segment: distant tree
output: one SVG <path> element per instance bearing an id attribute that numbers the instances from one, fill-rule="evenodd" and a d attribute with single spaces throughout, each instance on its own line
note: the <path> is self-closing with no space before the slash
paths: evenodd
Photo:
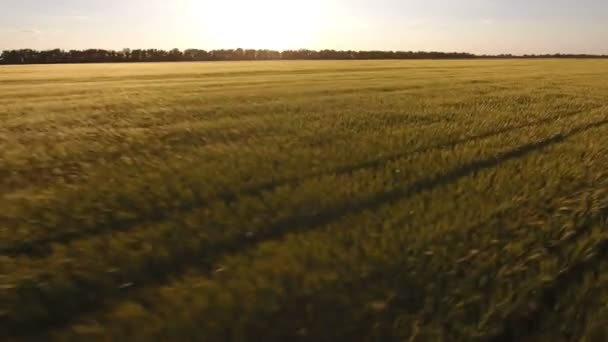
<path id="1" fill-rule="evenodd" d="M 179 61 L 183 60 L 183 54 L 179 49 L 175 48 L 168 52 L 168 57 L 170 61 Z"/>
<path id="2" fill-rule="evenodd" d="M 411 51 L 340 51 L 327 49 L 319 51 L 302 49 L 296 50 L 277 51 L 264 49 L 258 50 L 237 48 L 239 49 L 224 49 L 208 51 L 196 49 L 188 49 L 184 51 L 173 49 L 169 51 L 154 49 L 124 49 L 119 51 L 96 49 L 66 51 L 58 49 L 39 51 L 30 49 L 12 50 L 5 50 L 0 53 L 0 64 L 42 64 L 65 63 L 97 63 L 120 62 L 150 62 L 173 61 L 229 61 L 252 60 L 346 60 L 357 59 L 361 60 L 376 59 L 461 59 L 486 58 L 608 58 L 604 55 L 564 54 L 515 56 L 511 54 L 487 55 L 478 56 L 470 53 L 449 53 L 432 51 L 428 52 L 422 51 L 415 52 Z"/>

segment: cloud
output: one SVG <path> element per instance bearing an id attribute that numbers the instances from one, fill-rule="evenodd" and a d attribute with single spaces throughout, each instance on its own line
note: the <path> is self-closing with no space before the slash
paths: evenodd
<path id="1" fill-rule="evenodd" d="M 43 32 L 41 30 L 35 29 L 22 29 L 17 32 L 24 34 L 39 35 Z"/>
<path id="2" fill-rule="evenodd" d="M 486 18 L 481 20 L 481 23 L 485 25 L 490 25 L 494 23 L 494 19 L 490 18 Z"/>
<path id="3" fill-rule="evenodd" d="M 61 17 L 62 19 L 74 21 L 79 22 L 88 22 L 92 20 L 92 18 L 88 16 L 80 15 L 73 15 L 71 16 L 63 16 Z"/>
<path id="4" fill-rule="evenodd" d="M 22 29 L 18 29 L 8 30 L 8 32 L 16 33 L 21 35 L 36 36 L 46 35 L 50 34 L 54 34 L 63 32 L 63 30 L 59 29 L 50 28 L 48 29 L 26 28 Z"/>
<path id="5" fill-rule="evenodd" d="M 8 42 L 14 43 L 18 43 L 19 46 L 26 45 L 27 42 L 32 42 L 32 43 L 44 41 L 55 38 L 64 31 L 60 29 L 48 28 L 49 29 L 35 28 L 4 28 L 0 27 L 0 41 L 5 44 L 8 44 Z"/>
<path id="6" fill-rule="evenodd" d="M 42 14 L 40 15 L 35 15 L 31 16 L 33 21 L 43 25 L 51 27 L 62 26 L 68 24 L 87 24 L 95 21 L 95 17 L 84 15 L 52 15 Z"/>
<path id="7" fill-rule="evenodd" d="M 411 27 L 420 27 L 425 26 L 431 24 L 432 20 L 428 18 L 413 18 L 407 21 L 407 25 Z"/>

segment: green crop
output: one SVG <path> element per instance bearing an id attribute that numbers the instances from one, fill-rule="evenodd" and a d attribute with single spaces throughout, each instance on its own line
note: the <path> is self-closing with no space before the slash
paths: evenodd
<path id="1" fill-rule="evenodd" d="M 14 66 L 0 67 L 0 335 L 10 339 L 96 340 L 321 341 L 389 340 L 412 341 L 603 340 L 608 336 L 606 300 L 608 189 L 608 62 L 601 60 L 477 60 L 469 61 L 340 61 L 130 64 L 109 65 Z"/>

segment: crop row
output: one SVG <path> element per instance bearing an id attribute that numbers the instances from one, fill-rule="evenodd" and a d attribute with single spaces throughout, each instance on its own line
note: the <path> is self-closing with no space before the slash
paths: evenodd
<path id="1" fill-rule="evenodd" d="M 12 325 L 15 329 L 34 322 L 39 323 L 49 319 L 59 320 L 70 316 L 104 297 L 119 296 L 125 287 L 148 283 L 163 278 L 186 265 L 210 265 L 222 255 L 233 253 L 266 240 L 279 238 L 286 233 L 310 229 L 355 215 L 362 210 L 380 209 L 422 192 L 431 190 L 545 148 L 604 123 L 596 120 L 600 115 L 586 114 L 587 125 L 579 118 L 566 119 L 544 126 L 524 129 L 473 142 L 451 149 L 415 155 L 392 161 L 380 168 L 359 171 L 342 175 L 327 175 L 305 181 L 292 186 L 284 186 L 264 192 L 256 196 L 239 196 L 231 203 L 217 201 L 207 207 L 159 224 L 146 224 L 131 231 L 80 239 L 68 245 L 54 247 L 52 254 L 43 259 L 25 257 L 4 259 L 2 269 L 9 275 L 4 283 L 3 303 L 7 303 L 3 311 L 11 313 Z M 70 306 L 65 305 L 66 298 L 72 298 Z"/>
<path id="2" fill-rule="evenodd" d="M 348 143 L 334 142 L 328 147 L 333 130 L 301 133 L 303 142 L 285 146 L 278 141 L 273 145 L 242 146 L 238 144 L 228 150 L 224 149 L 203 154 L 200 158 L 188 158 L 173 165 L 148 172 L 143 168 L 135 166 L 130 169 L 107 169 L 97 177 L 93 177 L 81 187 L 58 189 L 49 200 L 30 205 L 26 203 L 17 207 L 12 215 L 8 212 L 4 212 L 8 222 L 0 233 L 3 242 L 0 248 L 1 253 L 12 253 L 46 248 L 52 242 L 68 241 L 78 237 L 102 232 L 109 228 L 118 230 L 125 229 L 144 220 L 155 221 L 177 211 L 190 210 L 217 199 L 226 200 L 245 194 L 254 194 L 267 189 L 295 183 L 324 174 L 341 174 L 381 166 L 409 155 L 425 153 L 434 149 L 454 147 L 521 129 L 541 126 L 559 118 L 573 121 L 582 111 L 574 110 L 566 113 L 552 114 L 525 122 L 514 122 L 513 117 L 506 117 L 503 125 L 500 120 L 467 126 L 455 125 L 450 122 L 440 122 L 428 125 L 407 125 L 388 133 L 378 134 L 371 132 L 359 136 L 357 146 Z M 324 141 L 320 146 L 309 146 L 310 140 L 313 136 Z M 400 149 L 401 145 L 409 146 L 409 150 Z M 227 153 L 232 155 L 228 158 L 222 157 Z M 391 154 L 385 151 L 402 151 Z"/>
<path id="3" fill-rule="evenodd" d="M 300 103 L 283 99 L 275 103 L 261 104 L 258 108 L 244 105 L 225 107 L 198 104 L 191 109 L 159 106 L 158 113 L 148 113 L 146 107 L 130 107 L 126 113 L 103 109 L 76 120 L 77 115 L 71 115 L 72 123 L 55 122 L 46 116 L 39 120 L 44 130 L 36 132 L 30 115 L 23 115 L 24 131 L 19 131 L 6 135 L 9 142 L 3 156 L 5 163 L 0 169 L 3 181 L 0 186 L 7 188 L 47 183 L 65 178 L 71 180 L 121 157 L 136 158 L 140 155 L 144 157 L 170 158 L 172 154 L 185 152 L 201 146 L 234 139 L 246 140 L 250 135 L 274 133 L 291 134 L 331 127 L 334 133 L 341 135 L 358 130 L 386 129 L 403 123 L 437 119 L 436 115 L 431 115 L 438 110 L 462 112 L 466 111 L 470 116 L 479 113 L 488 115 L 497 109 L 496 103 L 509 103 L 511 96 L 495 97 L 493 108 L 484 102 L 478 103 L 475 96 L 462 101 L 452 108 L 441 106 L 441 100 L 426 97 L 422 100 L 409 94 L 400 96 L 397 100 L 385 94 L 374 99 L 373 95 L 367 93 L 365 98 L 346 99 L 334 96 L 329 100 Z M 560 112 L 581 104 L 571 98 L 560 98 L 552 101 L 549 107 L 541 94 L 524 103 L 513 102 L 515 106 L 502 109 L 514 115 L 533 112 Z M 408 108 L 410 115 L 404 115 L 401 108 Z M 140 110 L 144 113 L 133 113 Z"/>
<path id="4" fill-rule="evenodd" d="M 29 131 L 7 135 L 10 142 L 3 154 L 4 164 L 0 170 L 3 180 L 0 186 L 7 188 L 17 188 L 25 185 L 30 186 L 58 179 L 61 174 L 56 174 L 51 171 L 60 171 L 65 174 L 76 176 L 86 171 L 91 172 L 97 167 L 103 167 L 115 160 L 127 157 L 135 160 L 152 158 L 163 159 L 174 158 L 175 155 L 184 155 L 208 145 L 231 142 L 252 143 L 259 144 L 262 136 L 275 136 L 274 143 L 285 144 L 294 138 L 294 133 L 298 128 L 306 130 L 299 133 L 305 136 L 315 128 L 333 127 L 329 124 L 338 125 L 347 117 L 342 113 L 325 111 L 323 116 L 316 117 L 312 114 L 316 108 L 309 106 L 303 111 L 296 105 L 279 104 L 264 107 L 264 112 L 259 113 L 250 108 L 233 109 L 221 118 L 210 120 L 205 119 L 206 111 L 214 112 L 214 108 L 183 114 L 186 118 L 179 119 L 173 112 L 170 116 L 163 113 L 142 115 L 130 120 L 127 127 L 118 127 L 117 123 L 123 120 L 119 114 L 114 122 L 108 125 L 96 122 L 93 118 L 77 123 L 74 127 L 46 122 L 46 130 L 38 133 Z M 367 130 L 378 129 L 391 123 L 396 126 L 411 123 L 442 119 L 432 115 L 425 116 L 383 112 L 367 118 Z M 148 117 L 171 117 L 161 124 L 151 125 Z M 361 118 L 357 115 L 351 114 L 349 120 Z M 316 124 L 305 127 L 303 122 L 313 122 Z M 343 133 L 349 133 L 348 127 L 344 127 Z M 324 136 L 321 128 L 319 139 Z"/>
<path id="5" fill-rule="evenodd" d="M 500 161 L 486 168 L 480 168 L 441 184 L 423 189 L 415 196 L 386 202 L 370 210 L 352 212 L 328 222 L 312 231 L 288 234 L 278 241 L 268 241 L 217 261 L 211 276 L 189 275 L 159 288 L 142 291 L 141 297 L 119 304 L 105 315 L 97 316 L 86 324 L 75 324 L 71 333 L 87 331 L 116 338 L 135 334 L 139 337 L 234 339 L 255 334 L 279 339 L 301 335 L 333 337 L 322 334 L 332 330 L 334 337 L 357 336 L 361 334 L 396 334 L 405 339 L 414 332 L 440 324 L 441 333 L 461 336 L 476 333 L 473 328 L 494 306 L 496 300 L 509 298 L 502 290 L 509 289 L 513 292 L 535 282 L 536 271 L 529 269 L 517 274 L 522 260 L 537 261 L 539 257 L 529 253 L 546 242 L 546 235 L 565 236 L 570 229 L 568 221 L 584 219 L 589 214 L 576 208 L 553 224 L 539 223 L 531 213 L 561 209 L 568 200 L 590 193 L 579 189 L 606 189 L 598 180 L 602 178 L 600 164 L 606 160 L 606 149 L 594 143 L 605 140 L 600 125 L 581 125 L 543 149 Z M 602 196 L 591 196 L 593 212 L 603 212 L 607 206 Z M 514 271 L 501 290 L 491 279 L 499 279 L 506 271 Z M 541 229 L 525 237 L 537 223 Z M 450 321 L 459 323 L 464 326 L 443 326 Z M 361 331 L 376 326 L 378 331 Z"/>

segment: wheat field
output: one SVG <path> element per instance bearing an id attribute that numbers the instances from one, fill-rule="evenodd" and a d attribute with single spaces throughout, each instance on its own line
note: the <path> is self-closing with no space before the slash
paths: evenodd
<path id="1" fill-rule="evenodd" d="M 608 70 L 607 60 L 543 60 L 242 62 L 0 66 L 0 339 L 175 341 L 512 341 L 561 340 L 605 341 L 608 337 Z"/>

